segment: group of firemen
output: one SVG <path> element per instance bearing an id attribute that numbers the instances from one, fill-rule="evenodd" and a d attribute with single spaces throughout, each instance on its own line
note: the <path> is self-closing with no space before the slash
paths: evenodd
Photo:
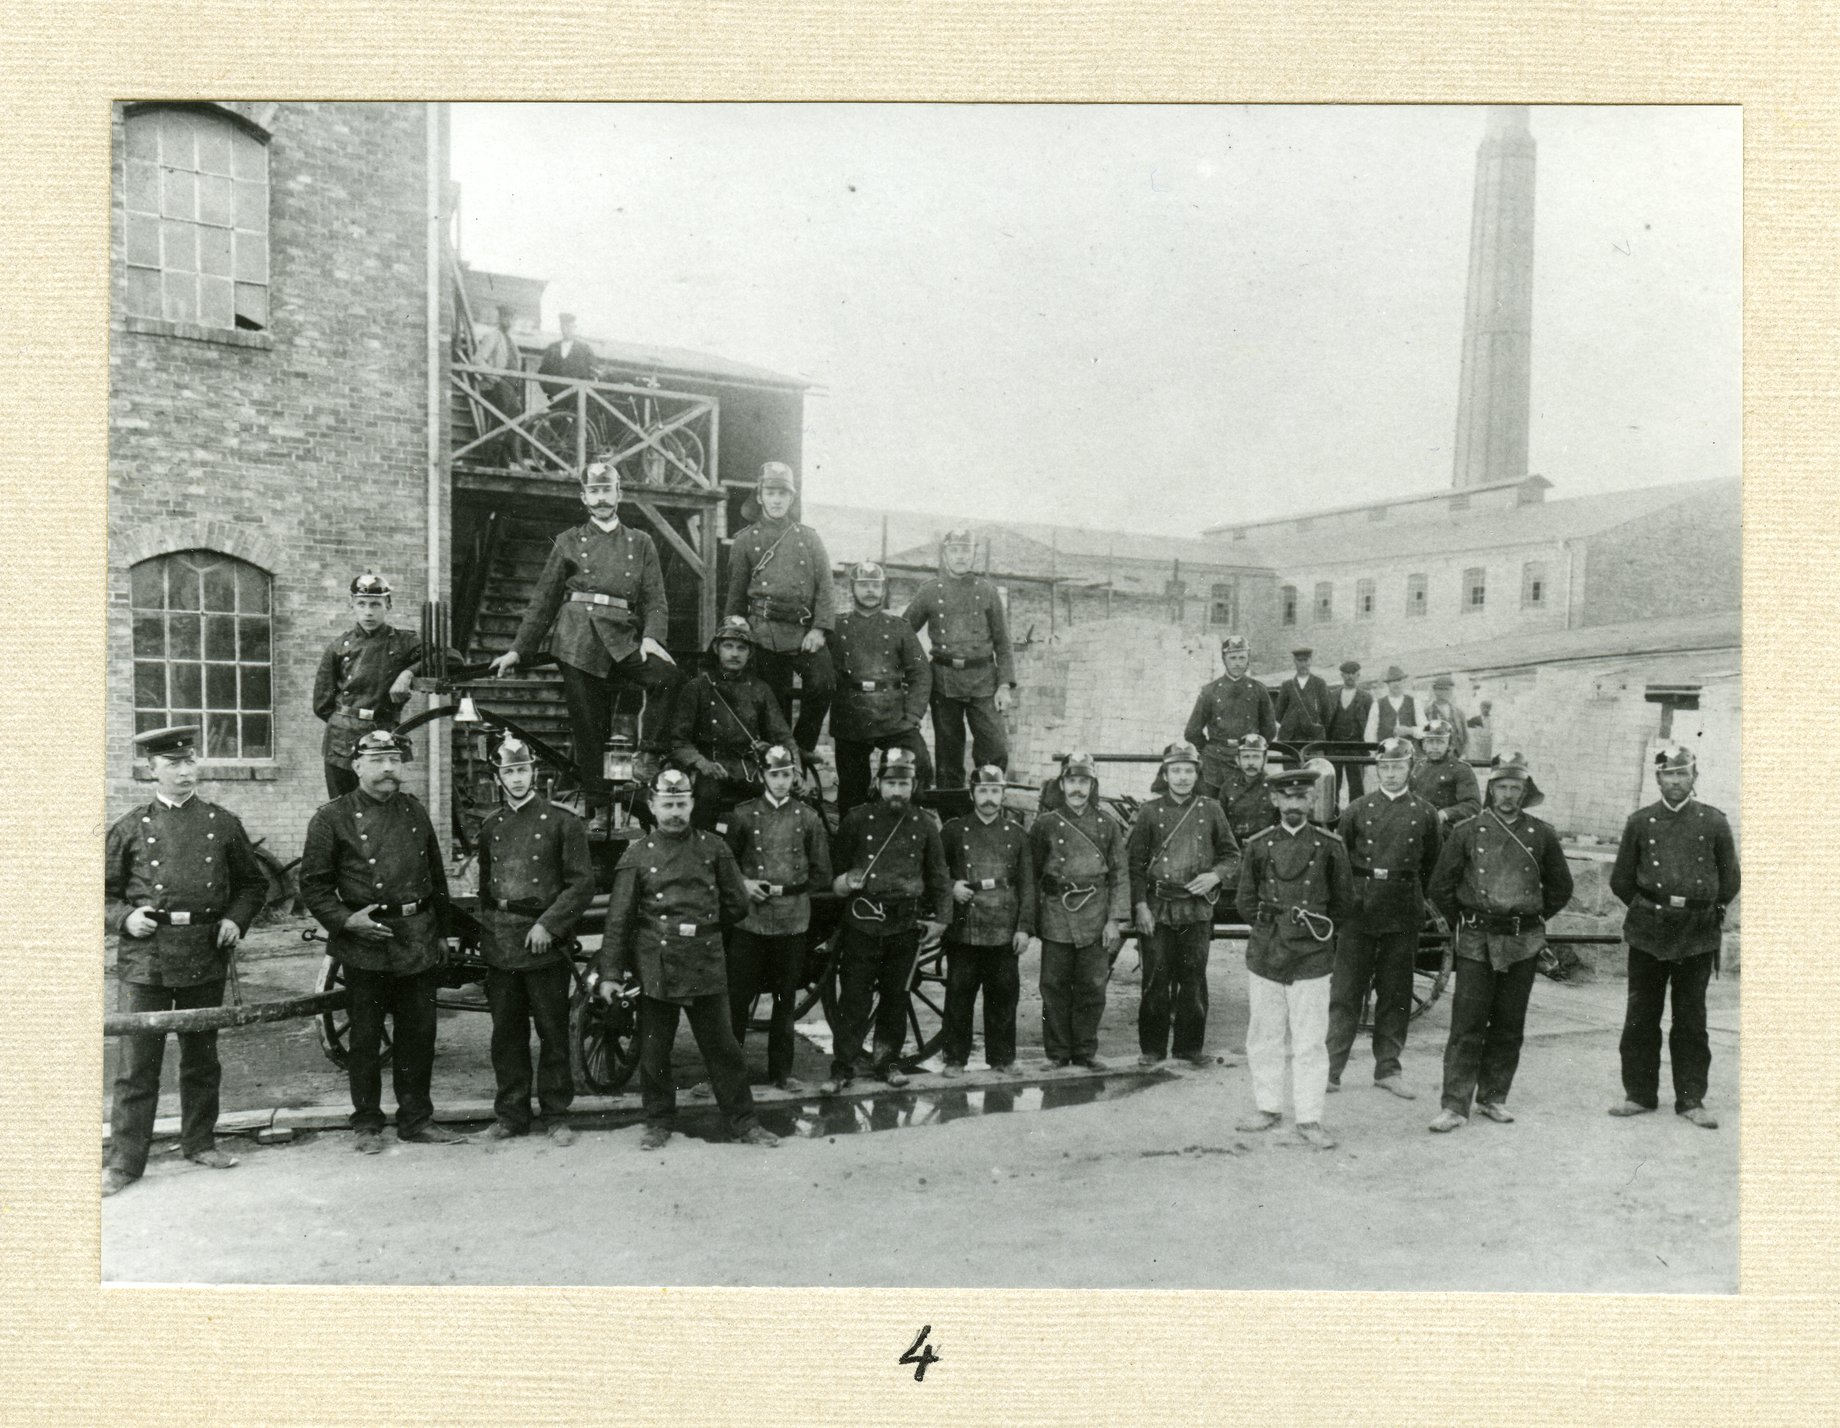
<path id="1" fill-rule="evenodd" d="M 621 520 L 618 472 L 596 463 L 580 476 L 587 520 L 557 535 L 511 649 L 491 663 L 496 678 L 554 657 L 569 711 L 587 820 L 540 793 L 531 747 L 508 731 L 491 754 L 502 800 L 478 829 L 478 907 L 497 1094 L 492 1140 L 544 1132 L 569 1144 L 571 939 L 596 890 L 591 843 L 609 835 L 614 798 L 600 758 L 622 695 L 639 694 L 639 753 L 653 827 L 627 845 L 612 876 L 603 942 L 585 978 L 594 999 L 636 1003 L 646 1150 L 670 1140 L 677 1096 L 670 1058 L 680 1014 L 688 1021 L 731 1138 L 750 1146 L 776 1143 L 756 1119 L 742 1042 L 756 995 L 772 994 L 767 1079 L 795 1093 L 793 1009 L 803 982 L 814 889 L 841 899 L 829 1096 L 864 1073 L 901 1087 L 909 985 L 923 941 L 943 936 L 947 968 L 943 1078 L 965 1074 L 981 994 L 986 1062 L 996 1072 L 1014 1067 L 1020 955 L 1039 937 L 1044 1069 L 1095 1068 L 1108 979 L 1130 926 L 1141 958 L 1138 1065 L 1234 1063 L 1206 1050 L 1209 945 L 1223 895 L 1248 927 L 1250 1133 L 1280 1125 L 1287 1085 L 1299 1138 L 1329 1149 L 1321 1110 L 1339 1084 L 1371 992 L 1376 1086 L 1410 1100 L 1400 1067 L 1426 901 L 1455 932 L 1455 986 L 1436 1132 L 1458 1129 L 1474 1111 L 1504 1123 L 1544 924 L 1569 902 L 1573 883 L 1554 829 L 1525 811 L 1542 798 L 1523 757 L 1505 754 L 1486 769 L 1486 805 L 1444 687 L 1421 722 L 1396 667 L 1378 700 L 1357 689 L 1351 660 L 1339 695 L 1309 672 L 1310 649 L 1275 695 L 1247 674 L 1251 650 L 1235 635 L 1128 829 L 1100 806 L 1097 761 L 1067 754 L 1028 829 L 1004 809 L 1013 664 L 999 591 L 974 571 L 968 531 L 944 538 L 940 573 L 892 615 L 882 568 L 864 561 L 849 572 L 850 610 L 836 610 L 830 560 L 818 532 L 794 519 L 794 473 L 776 461 L 761 471 L 754 522 L 733 540 L 725 607 L 702 668 L 686 681 L 663 643 L 669 609 L 656 545 Z M 351 582 L 354 624 L 325 650 L 315 690 L 331 798 L 310 820 L 298 881 L 350 991 L 348 1064 L 355 1149 L 384 1149 L 381 1081 L 386 1019 L 399 1141 L 457 1144 L 466 1138 L 436 1123 L 430 1087 L 448 884 L 429 813 L 401 787 L 408 746 L 395 732 L 422 646 L 389 624 L 390 586 L 369 573 Z M 105 885 L 125 1011 L 214 1007 L 267 884 L 237 816 L 197 796 L 197 729 L 176 726 L 136 736 L 157 793 L 109 829 Z M 1727 819 L 1694 798 L 1695 756 L 1670 746 L 1655 761 L 1660 799 L 1629 817 L 1610 887 L 1628 907 L 1629 987 L 1618 1116 L 1657 1109 L 1662 1013 L 1672 988 L 1671 1060 L 1677 1113 L 1709 1129 L 1705 995 L 1740 874 Z M 165 1038 L 151 1031 L 122 1038 L 103 1194 L 139 1178 L 149 1151 Z M 220 1073 L 213 1031 L 180 1032 L 182 1153 L 215 1169 L 236 1163 L 214 1143 Z M 1317 771 L 1266 769 L 1272 742 L 1374 744 L 1378 788 L 1365 793 L 1359 761 L 1342 762 L 1348 800 L 1333 831 L 1313 824 Z M 815 808 L 815 745 L 829 716 L 840 821 L 833 837 Z M 942 824 L 914 803 L 919 790 L 964 786 L 969 729 L 971 811 Z"/>

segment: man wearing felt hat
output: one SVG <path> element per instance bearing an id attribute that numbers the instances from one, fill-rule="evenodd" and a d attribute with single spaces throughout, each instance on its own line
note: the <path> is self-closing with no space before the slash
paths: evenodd
<path id="1" fill-rule="evenodd" d="M 238 942 L 263 905 L 267 882 L 238 816 L 197 796 L 197 727 L 175 726 L 142 732 L 133 739 L 136 753 L 146 759 L 156 787 L 153 799 L 132 809 L 108 830 L 105 851 L 105 929 L 116 934 L 118 1008 L 129 1013 L 221 1006 L 226 976 Z M 141 1177 L 150 1151 L 166 1038 L 163 1032 L 120 1037 L 110 1117 L 110 1144 L 101 1194 L 112 1195 Z M 180 1033 L 181 1149 L 188 1160 L 213 1168 L 229 1168 L 237 1161 L 214 1145 L 221 1079 L 215 1031 Z"/>
<path id="2" fill-rule="evenodd" d="M 369 571 L 350 581 L 350 601 L 355 624 L 329 643 L 318 665 L 312 699 L 313 712 L 327 725 L 322 750 L 329 798 L 338 798 L 357 787 L 351 756 L 358 738 L 373 729 L 393 730 L 400 720 L 401 706 L 410 697 L 412 680 L 420 665 L 421 649 L 418 637 L 388 624 L 393 589 L 383 577 Z"/>
<path id="3" fill-rule="evenodd" d="M 1466 756 L 1468 739 L 1468 721 L 1464 713 L 1454 702 L 1455 680 L 1446 673 L 1433 680 L 1433 699 L 1425 711 L 1426 721 L 1439 720 L 1450 726 L 1450 746 L 1452 756 L 1460 760 Z"/>
<path id="4" fill-rule="evenodd" d="M 1192 744 L 1180 740 L 1165 747 L 1161 763 L 1167 791 L 1140 807 L 1127 838 L 1127 857 L 1142 974 L 1139 1014 L 1140 1066 L 1158 1065 L 1171 1054 L 1198 1067 L 1210 1064 L 1205 1048 L 1208 1001 L 1207 969 L 1215 904 L 1237 875 L 1241 849 L 1218 801 L 1197 791 L 1201 757 Z"/>
<path id="5" fill-rule="evenodd" d="M 1007 773 L 993 764 L 976 769 L 971 782 L 973 810 L 944 824 L 941 841 L 952 884 L 952 912 L 945 936 L 947 975 L 944 1064 L 941 1075 L 959 1076 L 968 1064 L 973 1032 L 973 1015 L 980 988 L 984 999 L 984 1043 L 987 1064 L 995 1071 L 1011 1070 L 1016 1056 L 1016 1017 L 1019 998 L 1019 957 L 1034 934 L 1037 894 L 1028 837 L 1019 820 L 1003 814 Z"/>
<path id="6" fill-rule="evenodd" d="M 687 1019 L 732 1140 L 751 1146 L 774 1146 L 778 1138 L 757 1123 L 742 1050 L 731 1029 L 722 926 L 739 922 L 748 912 L 750 897 L 730 847 L 714 834 L 691 826 L 693 791 L 689 775 L 668 767 L 654 777 L 650 799 L 654 831 L 629 845 L 616 868 L 610 893 L 602 947 L 594 963 L 595 997 L 611 1002 L 622 984 L 637 979 L 641 1088 L 646 1122 L 640 1149 L 658 1150 L 668 1143 L 674 1127 L 676 1095 L 671 1056 L 680 1018 Z"/>
<path id="7" fill-rule="evenodd" d="M 1336 830 L 1350 858 L 1356 904 L 1339 928 L 1331 985 L 1328 1038 L 1328 1089 L 1338 1091 L 1369 989 L 1374 993 L 1373 1045 L 1375 1086 L 1407 1100 L 1416 1096 L 1403 1081 L 1401 1060 L 1410 1021 L 1414 966 L 1427 886 L 1435 869 L 1441 842 L 1438 813 L 1408 787 L 1413 750 L 1409 740 L 1395 735 L 1382 743 L 1376 761 L 1378 787 L 1349 805 L 1341 815 Z"/>
<path id="8" fill-rule="evenodd" d="M 1623 934 L 1628 947 L 1628 998 L 1620 1047 L 1624 1100 L 1609 1111 L 1612 1116 L 1633 1116 L 1658 1109 L 1662 1015 L 1672 987 L 1672 1024 L 1668 1042 L 1676 1113 L 1698 1127 L 1716 1129 L 1718 1121 L 1704 1106 L 1711 1060 L 1705 1002 L 1708 981 L 1718 967 L 1725 911 L 1740 891 L 1740 869 L 1727 816 L 1693 797 L 1698 769 L 1694 752 L 1676 743 L 1658 748 L 1653 765 L 1661 799 L 1632 813 L 1626 823 L 1610 878 L 1611 891 L 1628 907 Z"/>
<path id="9" fill-rule="evenodd" d="M 726 616 L 719 623 L 709 643 L 714 665 L 697 673 L 679 690 L 672 723 L 672 761 L 695 772 L 696 791 L 693 823 L 700 828 L 718 830 L 718 819 L 761 788 L 761 756 L 770 744 L 789 745 L 793 739 L 772 690 L 750 671 L 750 658 L 755 650 L 755 636 L 744 616 Z"/>
<path id="10" fill-rule="evenodd" d="M 572 971 L 568 946 L 595 893 L 594 873 L 584 826 L 572 812 L 556 806 L 535 790 L 535 766 L 530 745 L 508 732 L 493 751 L 493 772 L 504 801 L 483 820 L 478 835 L 479 920 L 488 967 L 484 986 L 492 1018 L 491 1057 L 496 1081 L 495 1122 L 487 1138 L 502 1139 L 528 1134 L 532 1124 L 530 1035 L 534 1024 L 539 1046 L 535 1091 L 551 1140 L 567 1146 L 575 1137 L 565 1118 L 574 1097 L 568 1032 Z"/>
<path id="11" fill-rule="evenodd" d="M 831 561 L 818 531 L 794 518 L 797 485 L 790 465 L 771 460 L 762 466 L 756 493 L 757 519 L 735 536 L 730 552 L 724 614 L 748 619 L 755 635 L 755 673 L 773 690 L 785 721 L 793 718 L 793 679 L 798 681 L 798 718 L 791 728 L 802 758 L 809 764 L 834 695 L 836 676 L 829 641 L 837 616 Z"/>
<path id="12" fill-rule="evenodd" d="M 737 1042 L 743 1046 L 754 1000 L 763 989 L 771 993 L 772 1007 L 768 1038 L 767 1079 L 780 1089 L 797 1092 L 806 1089 L 793 1075 L 795 1006 L 803 980 L 805 954 L 810 939 L 811 889 L 827 889 L 831 876 L 828 833 L 814 806 L 796 795 L 800 767 L 795 752 L 782 741 L 765 750 L 762 760 L 764 787 L 760 795 L 740 804 L 729 817 L 726 839 L 738 863 L 750 902 L 745 916 L 728 931 L 726 948 L 731 1025 Z"/>
<path id="13" fill-rule="evenodd" d="M 443 855 L 425 807 L 400 787 L 407 748 L 391 733 L 374 729 L 359 738 L 352 759 L 359 787 L 319 808 L 309 823 L 299 870 L 301 900 L 328 934 L 328 953 L 339 961 L 350 996 L 348 1070 L 355 1149 L 368 1155 L 382 1152 L 381 1059 L 385 1017 L 391 1021 L 391 1064 L 399 1141 L 454 1143 L 465 1139 L 435 1123 L 431 1091 L 439 968 L 446 951 L 441 926 L 449 895 Z"/>
<path id="14" fill-rule="evenodd" d="M 1286 742 L 1304 743 L 1324 740 L 1332 709 L 1332 699 L 1326 684 L 1321 677 L 1310 672 L 1313 650 L 1307 646 L 1293 649 L 1294 675 L 1278 687 L 1275 702 L 1275 716 L 1278 722 L 1278 738 Z"/>
<path id="15" fill-rule="evenodd" d="M 1355 743 L 1364 741 L 1366 728 L 1373 705 L 1373 697 L 1359 686 L 1361 666 L 1357 660 L 1346 659 L 1339 665 L 1342 686 L 1331 693 L 1331 708 L 1326 734 L 1330 742 Z M 1336 763 L 1339 782 L 1346 787 L 1345 805 L 1360 798 L 1364 791 L 1364 771 L 1361 763 L 1349 761 Z"/>
<path id="16" fill-rule="evenodd" d="M 1234 765 L 1240 741 L 1250 733 L 1268 742 L 1277 735 L 1270 691 L 1260 682 L 1249 676 L 1250 648 L 1244 635 L 1229 635 L 1222 640 L 1221 651 L 1225 674 L 1202 687 L 1185 727 L 1183 738 L 1201 752 L 1201 792 L 1218 799 Z"/>
<path id="17" fill-rule="evenodd" d="M 1383 677 L 1387 687 L 1386 693 L 1372 700 L 1363 739 L 1369 743 L 1377 743 L 1396 736 L 1416 739 L 1419 733 L 1416 709 L 1413 696 L 1405 692 L 1406 673 L 1397 664 L 1389 666 Z"/>
<path id="18" fill-rule="evenodd" d="M 1309 823 L 1319 775 L 1306 767 L 1267 775 L 1266 782 L 1280 822 L 1250 838 L 1242 852 L 1235 904 L 1249 931 L 1246 961 L 1250 1014 L 1246 1046 L 1256 1110 L 1238 1125 L 1245 1132 L 1267 1131 L 1281 1123 L 1287 1071 L 1298 1137 L 1315 1149 L 1331 1149 L 1335 1143 L 1321 1125 L 1328 1071 L 1326 1040 L 1335 937 L 1338 926 L 1355 908 L 1348 856 L 1338 837 Z"/>
<path id="19" fill-rule="evenodd" d="M 1412 770 L 1409 782 L 1410 790 L 1437 810 L 1442 832 L 1447 832 L 1481 811 L 1481 794 L 1474 771 L 1456 755 L 1453 748 L 1455 731 L 1448 721 L 1441 718 L 1428 718 L 1421 728 L 1421 753 Z"/>
<path id="20" fill-rule="evenodd" d="M 596 461 L 582 472 L 580 495 L 589 519 L 556 535 L 510 651 L 491 662 L 494 677 L 505 677 L 532 660 L 545 642 L 556 656 L 569 712 L 575 759 L 590 810 L 589 837 L 605 837 L 611 826 L 611 794 L 603 772 L 604 746 L 611 730 L 616 700 L 635 689 L 641 698 L 639 733 L 643 767 L 654 767 L 666 750 L 679 671 L 663 643 L 669 629 L 669 609 L 659 556 L 651 535 L 624 525 L 619 515 L 620 483 L 616 468 Z"/>
<path id="21" fill-rule="evenodd" d="M 1553 827 L 1524 811 L 1544 799 L 1519 753 L 1500 756 L 1488 774 L 1488 805 L 1480 814 L 1448 831 L 1427 894 L 1454 930 L 1456 976 L 1444 1062 L 1442 1110 L 1429 1129 L 1445 1133 L 1466 1125 L 1472 1107 L 1496 1123 L 1513 1122 L 1505 1104 L 1518 1064 L 1527 1009 L 1540 952 L 1546 946 L 1545 923 L 1565 907 L 1573 892 L 1573 879 Z"/>
<path id="22" fill-rule="evenodd" d="M 1218 797 L 1237 841 L 1243 846 L 1254 834 L 1280 821 L 1265 781 L 1269 750 L 1266 739 L 1255 731 L 1242 736 L 1234 752 L 1235 763 L 1224 774 Z"/>
<path id="23" fill-rule="evenodd" d="M 1008 768 L 1008 743 L 1002 716 L 1011 708 L 1016 679 L 1002 598 L 994 582 L 971 571 L 975 547 L 970 529 L 947 531 L 940 544 L 940 574 L 922 584 L 902 614 L 914 631 L 927 630 L 933 676 L 930 704 L 934 730 L 936 776 L 942 788 L 964 787 L 966 726 L 971 730 L 971 754 L 975 765 Z"/>
<path id="24" fill-rule="evenodd" d="M 837 770 L 837 803 L 841 815 L 869 797 L 871 756 L 876 750 L 906 749 L 913 757 L 912 767 L 917 788 L 930 788 L 933 771 L 920 728 L 930 700 L 933 680 L 931 667 L 915 633 L 903 619 L 885 610 L 886 578 L 882 565 L 867 561 L 856 563 L 851 572 L 852 609 L 838 617 L 832 640 L 838 681 L 830 715 Z"/>

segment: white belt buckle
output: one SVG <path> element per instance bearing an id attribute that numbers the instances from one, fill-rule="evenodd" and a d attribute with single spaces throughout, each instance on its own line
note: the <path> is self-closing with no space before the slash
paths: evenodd
<path id="1" fill-rule="evenodd" d="M 875 681 L 862 681 L 861 686 L 863 692 L 873 692 Z"/>
<path id="2" fill-rule="evenodd" d="M 978 881 L 977 886 L 979 890 L 996 890 L 996 880 L 993 878 L 986 878 Z"/>
<path id="3" fill-rule="evenodd" d="M 1681 896 L 1670 896 L 1668 899 L 1668 905 L 1672 908 L 1685 908 L 1687 899 Z"/>
<path id="4" fill-rule="evenodd" d="M 687 938 L 694 937 L 697 933 L 697 925 L 693 923 L 680 923 L 677 930 L 679 935 Z"/>
<path id="5" fill-rule="evenodd" d="M 1377 880 L 1387 880 L 1389 873 L 1388 869 L 1383 868 L 1376 868 L 1372 870 L 1372 877 Z"/>
<path id="6" fill-rule="evenodd" d="M 192 922 L 192 914 L 188 912 L 171 912 L 170 917 L 170 925 L 177 926 L 189 926 Z"/>
<path id="7" fill-rule="evenodd" d="M 402 905 L 401 916 L 409 916 L 414 915 L 421 905 L 419 901 L 413 901 Z"/>
<path id="8" fill-rule="evenodd" d="M 360 708 L 357 712 L 359 718 L 365 720 L 371 720 L 375 718 L 375 709 Z"/>

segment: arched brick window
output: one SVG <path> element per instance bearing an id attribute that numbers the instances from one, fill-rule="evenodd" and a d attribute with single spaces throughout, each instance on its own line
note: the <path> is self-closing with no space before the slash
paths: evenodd
<path id="1" fill-rule="evenodd" d="M 202 757 L 209 760 L 268 760 L 274 756 L 273 737 L 271 576 L 256 566 L 220 552 L 195 549 L 152 557 L 133 566 L 131 574 L 135 732 L 172 724 L 197 724 L 203 729 Z"/>

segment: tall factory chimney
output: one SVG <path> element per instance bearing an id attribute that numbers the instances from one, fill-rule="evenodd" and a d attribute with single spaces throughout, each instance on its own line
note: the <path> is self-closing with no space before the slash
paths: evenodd
<path id="1" fill-rule="evenodd" d="M 1528 106 L 1491 106 L 1477 157 L 1452 485 L 1458 489 L 1527 477 L 1531 373 L 1532 272 L 1534 240 L 1535 142 L 1528 128 Z"/>

